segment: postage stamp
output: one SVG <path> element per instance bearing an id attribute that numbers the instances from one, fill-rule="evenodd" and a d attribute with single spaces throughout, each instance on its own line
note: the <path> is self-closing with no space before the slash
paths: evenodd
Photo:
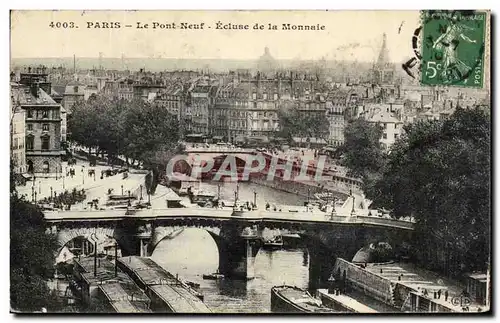
<path id="1" fill-rule="evenodd" d="M 422 63 L 421 84 L 426 85 L 457 85 L 465 87 L 482 87 L 484 78 L 484 61 L 486 18 L 486 12 L 464 11 L 430 11 L 422 11 L 423 25 L 422 50 Z"/>

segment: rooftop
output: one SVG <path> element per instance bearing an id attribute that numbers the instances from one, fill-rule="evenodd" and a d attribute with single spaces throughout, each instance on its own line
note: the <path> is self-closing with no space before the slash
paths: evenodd
<path id="1" fill-rule="evenodd" d="M 389 112 L 380 112 L 376 113 L 370 117 L 368 119 L 369 122 L 373 122 L 390 123 L 402 123 L 402 121 L 401 121 L 395 117 Z"/>
<path id="2" fill-rule="evenodd" d="M 59 104 L 54 101 L 50 95 L 46 93 L 42 88 L 38 88 L 38 96 L 36 97 L 34 96 L 31 88 L 23 85 L 16 84 L 11 87 L 11 94 L 14 101 L 21 105 L 40 105 L 55 106 L 55 105 L 59 106 Z"/>

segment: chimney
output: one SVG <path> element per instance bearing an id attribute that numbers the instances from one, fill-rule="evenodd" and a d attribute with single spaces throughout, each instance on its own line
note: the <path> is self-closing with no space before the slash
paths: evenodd
<path id="1" fill-rule="evenodd" d="M 38 98 L 39 94 L 39 84 L 36 82 L 31 85 L 31 94 L 36 98 Z"/>

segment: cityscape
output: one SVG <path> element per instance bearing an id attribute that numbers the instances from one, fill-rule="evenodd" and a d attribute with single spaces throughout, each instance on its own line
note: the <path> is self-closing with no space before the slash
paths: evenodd
<path id="1" fill-rule="evenodd" d="M 279 59 L 272 44 L 261 48 L 261 55 L 251 60 L 143 58 L 106 58 L 102 51 L 96 57 L 12 58 L 10 70 L 10 235 L 11 312 L 18 313 L 296 313 L 323 314 L 368 313 L 486 313 L 490 312 L 491 172 L 491 95 L 488 79 L 482 87 L 467 86 L 467 74 L 462 85 L 426 85 L 408 73 L 405 63 L 392 61 L 388 35 L 384 31 L 376 37 L 373 62 L 330 59 Z M 452 64 L 444 79 L 460 74 Z M 345 45 L 344 52 L 360 46 Z"/>

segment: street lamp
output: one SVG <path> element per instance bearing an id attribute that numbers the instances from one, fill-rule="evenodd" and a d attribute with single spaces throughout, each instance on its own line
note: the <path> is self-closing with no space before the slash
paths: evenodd
<path id="1" fill-rule="evenodd" d="M 53 189 L 51 185 L 50 190 L 51 193 L 50 196 L 51 201 L 53 197 Z"/>
<path id="2" fill-rule="evenodd" d="M 82 185 L 84 185 L 84 178 L 85 180 L 84 171 L 84 166 L 83 164 L 81 169 L 82 175 Z"/>
<path id="3" fill-rule="evenodd" d="M 333 197 L 332 208 L 331 216 L 331 220 L 333 220 L 333 217 L 336 216 L 336 212 L 335 207 L 336 199 L 337 198 Z"/>
<path id="4" fill-rule="evenodd" d="M 123 197 L 123 185 L 121 185 L 121 194 Z"/>
<path id="5" fill-rule="evenodd" d="M 256 198 L 257 194 L 256 190 L 253 191 L 254 195 L 254 207 L 258 206 L 257 205 L 256 202 Z"/>

